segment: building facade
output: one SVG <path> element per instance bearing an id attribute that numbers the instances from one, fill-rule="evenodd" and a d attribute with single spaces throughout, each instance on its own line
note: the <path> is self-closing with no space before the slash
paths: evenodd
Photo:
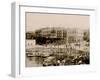
<path id="1" fill-rule="evenodd" d="M 51 39 L 52 41 L 52 39 L 58 41 L 56 40 L 60 41 L 59 40 L 64 42 L 65 43 L 69 42 L 67 43 L 81 42 L 83 39 L 83 31 L 79 29 L 73 28 L 75 29 L 70 28 L 66 28 L 65 30 L 65 28 L 57 27 L 51 27 L 49 28 L 45 28 L 41 29 L 40 36 L 45 38 L 49 40 Z"/>

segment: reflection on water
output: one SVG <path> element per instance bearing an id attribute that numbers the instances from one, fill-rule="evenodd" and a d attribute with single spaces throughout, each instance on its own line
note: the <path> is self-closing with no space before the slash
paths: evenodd
<path id="1" fill-rule="evenodd" d="M 26 57 L 26 67 L 34 67 L 32 66 L 37 67 L 38 67 L 42 66 L 43 62 L 43 57 L 37 56 L 33 56 L 31 57 Z"/>

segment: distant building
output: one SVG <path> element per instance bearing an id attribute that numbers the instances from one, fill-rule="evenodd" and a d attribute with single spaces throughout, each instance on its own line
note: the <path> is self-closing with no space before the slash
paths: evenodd
<path id="1" fill-rule="evenodd" d="M 77 42 L 75 43 L 83 41 L 83 30 L 77 29 L 78 28 L 74 28 L 72 29 L 67 29 L 67 37 L 66 37 L 68 42 L 72 43 Z"/>
<path id="2" fill-rule="evenodd" d="M 65 33 L 67 32 L 62 28 L 60 27 L 52 27 L 48 28 L 49 27 L 41 29 L 40 35 L 43 37 L 48 38 L 64 38 L 65 37 L 64 34 Z"/>
<path id="3" fill-rule="evenodd" d="M 43 37 L 47 39 L 52 39 L 57 41 L 58 40 L 65 42 L 63 43 L 69 42 L 70 43 L 79 42 L 83 40 L 83 31 L 79 29 L 75 28 L 71 29 L 73 28 L 67 28 L 67 29 L 59 27 L 52 27 L 50 28 L 45 28 L 41 29 L 41 34 L 40 32 L 41 37 Z"/>
<path id="4" fill-rule="evenodd" d="M 35 31 L 35 34 L 34 32 L 32 33 L 26 33 L 26 37 L 28 37 L 25 39 L 30 39 L 34 40 L 35 39 L 36 40 L 36 44 L 45 44 L 52 43 L 63 44 L 67 43 L 65 44 L 70 43 L 75 43 L 83 41 L 84 31 L 80 29 L 74 28 L 70 28 L 56 27 L 45 27 L 47 28 L 43 28 Z"/>
<path id="5" fill-rule="evenodd" d="M 34 47 L 36 44 L 36 40 L 32 40 L 34 39 L 30 40 L 26 40 L 25 46 L 26 44 L 25 48 L 26 46 L 26 50 L 27 49 L 35 48 Z"/>

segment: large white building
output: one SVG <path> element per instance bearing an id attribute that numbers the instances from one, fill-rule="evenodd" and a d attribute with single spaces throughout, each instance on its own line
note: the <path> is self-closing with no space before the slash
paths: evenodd
<path id="1" fill-rule="evenodd" d="M 80 29 L 75 28 L 73 29 L 67 29 L 67 37 L 66 37 L 68 41 L 69 38 L 70 42 L 80 42 L 83 41 L 83 33 L 84 31 Z M 71 40 L 72 40 L 73 41 L 71 41 Z"/>
<path id="2" fill-rule="evenodd" d="M 36 45 L 36 40 L 31 39 L 27 39 L 25 43 L 25 44 L 26 49 L 30 49 L 35 47 L 34 46 Z"/>

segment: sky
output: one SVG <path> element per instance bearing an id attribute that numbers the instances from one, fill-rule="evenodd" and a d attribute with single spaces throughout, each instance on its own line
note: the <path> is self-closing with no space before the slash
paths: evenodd
<path id="1" fill-rule="evenodd" d="M 89 16 L 87 15 L 80 15 L 68 14 L 62 15 L 64 14 L 54 14 L 40 13 L 26 13 L 25 17 L 26 21 L 25 19 L 26 23 L 25 21 L 26 25 L 25 23 L 26 31 L 34 31 L 42 28 L 49 27 L 57 27 L 72 28 L 76 28 L 85 29 L 89 29 L 90 23 Z"/>

